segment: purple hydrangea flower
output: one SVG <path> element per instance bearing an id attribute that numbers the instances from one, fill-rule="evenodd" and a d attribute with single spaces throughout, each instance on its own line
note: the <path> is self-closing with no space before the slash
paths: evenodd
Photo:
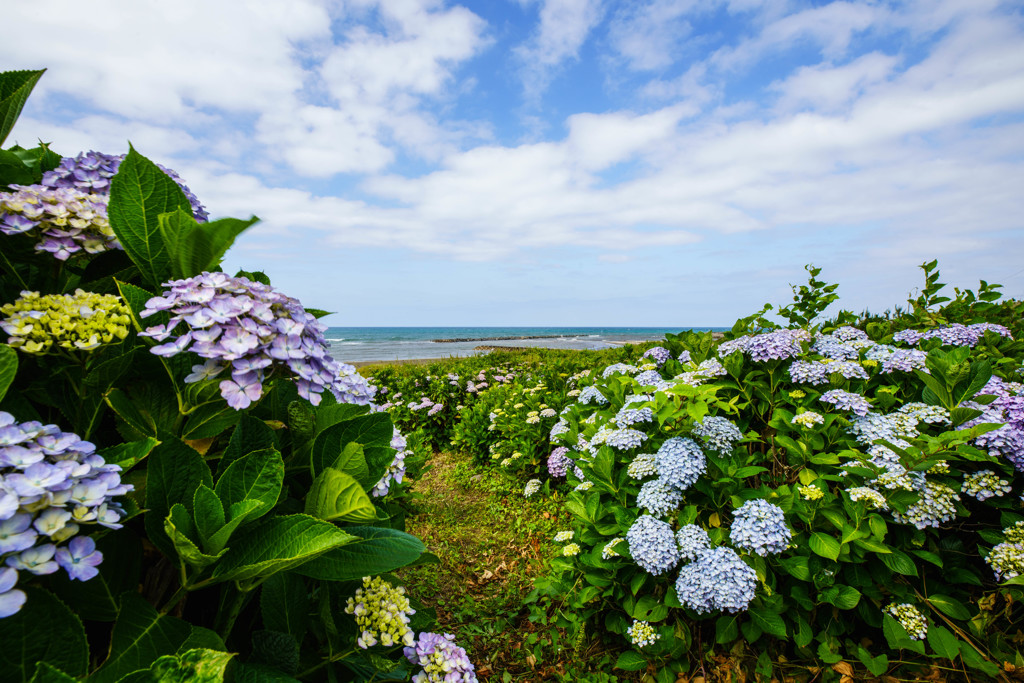
<path id="1" fill-rule="evenodd" d="M 642 357 L 652 359 L 660 367 L 671 358 L 671 353 L 666 349 L 658 345 L 647 350 Z"/>
<path id="2" fill-rule="evenodd" d="M 422 632 L 412 646 L 404 647 L 403 654 L 410 663 L 424 668 L 412 678 L 413 683 L 477 683 L 475 668 L 469 659 L 464 649 L 456 644 L 453 635 Z"/>
<path id="3" fill-rule="evenodd" d="M 552 451 L 547 461 L 548 472 L 551 477 L 558 478 L 566 476 L 569 466 L 574 462 L 566 456 L 569 450 L 565 447 L 558 447 Z"/>
<path id="4" fill-rule="evenodd" d="M 718 357 L 723 358 L 738 350 L 748 355 L 756 362 L 762 362 L 770 360 L 783 360 L 799 356 L 803 351 L 802 342 L 811 342 L 811 335 L 804 329 L 784 329 L 751 336 L 745 335 L 736 339 L 721 343 L 718 348 Z"/>
<path id="5" fill-rule="evenodd" d="M 65 569 L 71 579 L 83 581 L 89 580 L 99 573 L 97 567 L 103 560 L 102 554 L 96 550 L 95 542 L 91 538 L 79 536 L 72 539 L 67 546 L 56 551 L 55 559 L 58 565 Z"/>
<path id="6" fill-rule="evenodd" d="M 5 618 L 18 612 L 25 603 L 27 596 L 23 591 L 14 588 L 19 577 L 17 570 L 8 567 L 4 567 L 0 569 L 0 618 Z"/>
<path id="7" fill-rule="evenodd" d="M 144 318 L 166 310 L 172 314 L 169 323 L 149 328 L 140 334 L 164 343 L 150 349 L 153 354 L 172 356 L 189 350 L 208 360 L 202 365 L 195 365 L 185 382 L 198 382 L 230 369 L 231 378 L 220 381 L 221 394 L 234 409 L 245 409 L 262 396 L 264 383 L 272 373 L 279 372 L 295 377 L 299 395 L 317 405 L 324 390 L 329 390 L 340 403 L 369 404 L 375 389 L 349 365 L 335 361 L 327 352 L 328 344 L 323 335 L 326 327 L 304 309 L 298 301 L 262 284 L 220 273 L 207 272 L 187 279 L 164 283 L 169 290 L 149 301 L 140 315 Z M 184 325 L 185 330 L 173 336 Z"/>
<path id="8" fill-rule="evenodd" d="M 820 397 L 820 401 L 834 405 L 839 410 L 850 412 L 862 417 L 867 415 L 871 409 L 871 405 L 865 397 L 859 394 L 838 389 L 834 389 L 827 392 Z"/>

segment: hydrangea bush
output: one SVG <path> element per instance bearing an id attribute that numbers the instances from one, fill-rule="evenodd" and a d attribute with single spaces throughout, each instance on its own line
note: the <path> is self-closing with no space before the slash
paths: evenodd
<path id="1" fill-rule="evenodd" d="M 720 342 L 710 333 L 670 334 L 661 352 L 593 371 L 553 435 L 555 468 L 575 490 L 567 500 L 579 553 L 552 558 L 553 576 L 539 585 L 534 600 L 554 599 L 575 609 L 577 623 L 597 623 L 623 639 L 618 669 L 650 672 L 668 682 L 717 648 L 748 656 L 757 675 L 775 676 L 778 661 L 833 665 L 846 661 L 875 678 L 934 662 L 969 671 L 978 679 L 993 677 L 1021 656 L 1014 636 L 1024 570 L 1023 528 L 1024 412 L 1022 303 L 998 301 L 997 287 L 987 285 L 943 300 L 934 263 L 925 264 L 926 288 L 905 310 L 863 318 L 842 311 L 832 320 L 818 320 L 836 289 L 817 280 L 818 270 L 780 315 L 794 327 L 779 328 L 762 312 L 739 322 Z M 657 367 L 639 371 L 646 360 Z"/>
<path id="2" fill-rule="evenodd" d="M 64 158 L 45 146 L 0 150 L 0 330 L 0 499 L 0 678 L 13 681 L 118 680 L 405 680 L 427 665 L 402 651 L 419 641 L 432 673 L 447 662 L 473 672 L 464 652 L 454 644 L 429 646 L 433 615 L 387 575 L 395 569 L 432 559 L 418 539 L 404 532 L 404 516 L 394 503 L 406 477 L 412 445 L 375 401 L 373 387 L 352 368 L 331 358 L 317 311 L 274 289 L 263 272 L 222 273 L 219 262 L 236 237 L 257 220 L 211 219 L 179 177 L 133 150 L 121 157 L 92 152 Z M 5 139 L 40 72 L 0 73 L 0 144 Z"/>

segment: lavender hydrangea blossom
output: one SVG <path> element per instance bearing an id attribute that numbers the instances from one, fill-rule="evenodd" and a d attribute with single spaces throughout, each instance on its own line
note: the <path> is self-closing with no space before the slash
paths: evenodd
<path id="1" fill-rule="evenodd" d="M 169 290 L 149 300 L 140 316 L 145 318 L 163 311 L 172 313 L 168 323 L 151 327 L 139 334 L 163 343 L 150 349 L 155 355 L 172 356 L 190 350 L 208 361 L 193 367 L 193 373 L 184 379 L 189 383 L 215 377 L 227 369 L 232 377 L 220 382 L 221 394 L 235 410 L 244 409 L 262 396 L 264 381 L 277 369 L 295 377 L 299 395 L 317 406 L 323 391 L 329 390 L 339 402 L 366 405 L 373 399 L 374 389 L 352 366 L 334 360 L 327 352 L 328 346 L 323 334 L 326 327 L 304 309 L 300 302 L 263 284 L 217 272 L 205 272 L 191 278 L 164 283 Z M 183 322 L 185 331 L 172 338 L 174 332 Z"/>
<path id="2" fill-rule="evenodd" d="M 990 331 L 1012 340 L 1013 338 L 1009 330 L 1001 325 L 989 323 L 979 323 L 968 325 L 954 323 L 947 326 L 921 331 L 909 329 L 898 332 L 893 336 L 894 341 L 900 341 L 913 346 L 918 344 L 921 340 L 935 338 L 940 339 L 943 345 L 974 347 L 986 332 Z"/>
<path id="3" fill-rule="evenodd" d="M 866 416 L 871 411 L 871 405 L 865 397 L 859 394 L 839 389 L 835 389 L 827 392 L 819 398 L 820 401 L 834 405 L 837 409 L 849 412 L 862 417 Z"/>
<path id="4" fill-rule="evenodd" d="M 114 529 L 120 528 L 123 511 L 112 499 L 133 489 L 120 481 L 120 466 L 108 464 L 95 451 L 95 446 L 72 433 L 62 432 L 57 426 L 31 422 L 18 423 L 10 413 L 0 412 L 0 558 L 7 567 L 0 578 L 0 616 L 8 616 L 18 611 L 24 601 L 23 592 L 14 589 L 20 570 L 36 574 L 50 574 L 63 567 L 72 579 L 87 580 L 95 576 L 102 557 L 92 540 L 78 535 L 83 524 L 97 524 Z"/>
<path id="5" fill-rule="evenodd" d="M 671 354 L 665 347 L 656 346 L 645 351 L 642 357 L 652 359 L 660 367 L 671 358 Z"/>
<path id="6" fill-rule="evenodd" d="M 410 663 L 424 668 L 412 678 L 413 683 L 477 683 L 475 668 L 469 659 L 464 649 L 456 644 L 453 635 L 422 632 L 411 646 L 404 648 L 403 654 Z"/>
<path id="7" fill-rule="evenodd" d="M 710 539 L 708 533 L 702 528 L 693 524 L 688 524 L 680 528 L 676 535 L 677 543 L 681 559 L 692 561 L 697 559 L 702 552 L 710 549 Z"/>
<path id="8" fill-rule="evenodd" d="M 683 492 L 671 486 L 661 479 L 657 479 L 643 483 L 637 497 L 637 506 L 644 509 L 650 514 L 656 517 L 662 517 L 677 509 L 682 501 Z"/>
<path id="9" fill-rule="evenodd" d="M 802 343 L 811 341 L 810 333 L 802 329 L 783 329 L 751 336 L 745 335 L 736 339 L 724 342 L 718 346 L 718 354 L 721 359 L 738 350 L 749 356 L 756 362 L 763 362 L 771 360 L 784 360 L 801 355 L 803 351 Z"/>
<path id="10" fill-rule="evenodd" d="M 739 429 L 730 421 L 726 418 L 718 416 L 708 416 L 695 423 L 692 431 L 694 435 L 700 438 L 704 445 L 723 455 L 730 454 L 736 442 L 740 441 L 743 436 Z"/>
<path id="11" fill-rule="evenodd" d="M 697 559 L 681 569 L 676 582 L 677 597 L 683 605 L 701 614 L 709 613 L 718 610 L 734 613 L 747 609 L 756 594 L 757 578 L 756 572 L 744 562 L 731 548 L 720 547 L 700 552 Z"/>
<path id="12" fill-rule="evenodd" d="M 547 461 L 548 472 L 551 477 L 558 478 L 566 476 L 569 466 L 574 462 L 566 456 L 569 449 L 563 446 L 553 450 Z"/>

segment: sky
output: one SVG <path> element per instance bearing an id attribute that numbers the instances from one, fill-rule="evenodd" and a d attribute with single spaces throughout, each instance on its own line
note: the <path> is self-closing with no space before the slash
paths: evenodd
<path id="1" fill-rule="evenodd" d="M 1024 4 L 1019 0 L 472 0 L 271 0 L 239 2 L 124 0 L 7 2 L 0 69 L 47 69 L 7 142 L 33 146 L 41 138 L 67 157 L 86 150 L 125 153 L 129 143 L 150 159 L 177 170 L 215 217 L 261 217 L 230 251 L 224 269 L 264 270 L 276 288 L 312 307 L 337 312 L 325 321 L 332 326 L 537 325 L 564 326 L 724 326 L 768 303 L 785 304 L 811 262 L 838 288 L 843 308 L 879 312 L 902 304 L 924 282 L 919 264 L 938 258 L 943 283 L 975 290 L 980 279 L 1003 284 L 1005 295 L 1024 299 Z"/>

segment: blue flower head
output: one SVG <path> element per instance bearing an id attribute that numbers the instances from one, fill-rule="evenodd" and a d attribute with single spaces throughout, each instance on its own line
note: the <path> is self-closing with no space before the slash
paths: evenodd
<path id="1" fill-rule="evenodd" d="M 641 515 L 628 530 L 626 537 L 632 557 L 638 565 L 654 576 L 671 570 L 679 563 L 680 557 L 674 534 L 669 524 L 649 515 Z"/>
<path id="2" fill-rule="evenodd" d="M 706 469 L 706 459 L 703 452 L 694 440 L 684 437 L 673 437 L 664 442 L 655 455 L 655 462 L 659 476 L 666 484 L 682 491 L 692 485 Z"/>
<path id="3" fill-rule="evenodd" d="M 759 498 L 748 501 L 735 511 L 729 538 L 735 546 L 763 556 L 780 553 L 784 551 L 792 538 L 792 533 L 786 523 L 784 513 L 781 508 Z"/>

